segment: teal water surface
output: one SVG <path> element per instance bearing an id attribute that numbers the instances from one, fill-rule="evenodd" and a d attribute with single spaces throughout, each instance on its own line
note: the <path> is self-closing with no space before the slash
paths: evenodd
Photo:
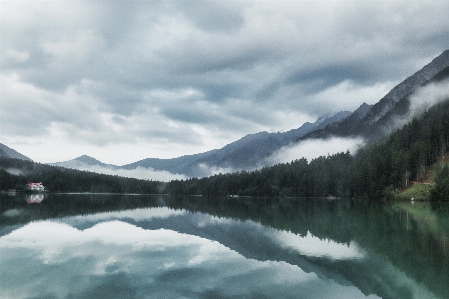
<path id="1" fill-rule="evenodd" d="M 449 298 L 449 205 L 442 203 L 406 203 L 386 204 L 350 200 L 300 199 L 214 198 L 123 195 L 55 194 L 25 195 L 0 196 L 0 298 Z"/>

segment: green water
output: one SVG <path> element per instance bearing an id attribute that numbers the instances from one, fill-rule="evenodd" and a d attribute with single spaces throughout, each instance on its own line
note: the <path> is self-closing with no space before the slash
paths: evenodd
<path id="1" fill-rule="evenodd" d="M 0 198 L 0 298 L 449 298 L 449 205 L 442 203 L 419 203 L 383 204 L 350 200 L 298 199 L 207 198 L 195 197 L 174 198 L 165 196 L 52 194 L 7 196 L 2 194 Z"/>

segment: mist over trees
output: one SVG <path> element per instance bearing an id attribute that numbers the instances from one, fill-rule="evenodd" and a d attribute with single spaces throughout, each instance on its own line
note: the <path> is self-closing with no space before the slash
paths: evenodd
<path id="1" fill-rule="evenodd" d="M 164 183 L 156 181 L 144 180 L 95 173 L 86 171 L 82 171 L 60 167 L 46 165 L 12 158 L 0 157 L 0 190 L 16 189 L 18 191 L 23 190 L 26 182 L 42 182 L 46 189 L 52 192 L 93 192 L 128 193 L 151 194 L 160 193 L 164 187 Z"/>
<path id="2" fill-rule="evenodd" d="M 309 162 L 304 158 L 250 172 L 242 171 L 230 174 L 220 174 L 205 178 L 193 178 L 186 180 L 175 180 L 170 182 L 167 187 L 167 191 L 172 194 L 184 194 L 189 195 L 200 194 L 208 196 L 240 195 L 253 196 L 281 196 L 322 197 L 333 196 L 377 199 L 393 197 L 395 193 L 409 186 L 414 181 L 420 182 L 426 179 L 428 166 L 442 159 L 449 149 L 449 99 L 432 107 L 418 119 L 416 118 L 383 140 L 360 149 L 353 157 L 349 152 L 319 157 Z M 447 172 L 443 171 L 437 177 L 436 181 L 437 185 L 436 190 L 433 194 L 433 199 L 449 199 L 446 192 L 449 179 L 445 177 Z"/>

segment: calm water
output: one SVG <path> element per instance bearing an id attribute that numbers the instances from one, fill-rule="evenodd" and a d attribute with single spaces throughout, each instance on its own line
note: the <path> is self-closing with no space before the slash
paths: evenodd
<path id="1" fill-rule="evenodd" d="M 161 196 L 83 195 L 20 195 L 13 196 L 0 195 L 0 298 L 449 298 L 449 205 L 421 203 L 383 204 L 345 200 L 305 199 L 235 199 L 173 198 Z"/>

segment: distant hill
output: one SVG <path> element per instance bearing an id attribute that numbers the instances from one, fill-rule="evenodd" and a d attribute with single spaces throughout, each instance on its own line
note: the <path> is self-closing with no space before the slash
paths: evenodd
<path id="1" fill-rule="evenodd" d="M 331 126 L 311 132 L 298 139 L 301 140 L 312 138 L 326 138 L 330 136 L 362 136 L 371 140 L 376 140 L 385 136 L 395 128 L 395 122 L 398 117 L 403 117 L 409 113 L 410 105 L 409 99 L 411 95 L 421 87 L 425 86 L 431 83 L 440 81 L 449 77 L 449 50 L 446 50 L 428 64 L 411 76 L 406 79 L 396 86 L 377 103 L 371 106 L 364 103 L 348 117 L 341 122 Z"/>
<path id="2" fill-rule="evenodd" d="M 10 148 L 7 146 L 1 143 L 0 144 L 0 157 L 4 157 L 11 158 L 19 159 L 28 161 L 32 161 L 33 160 L 21 154 L 15 150 Z"/>
<path id="3" fill-rule="evenodd" d="M 87 167 L 88 166 L 98 166 L 102 167 L 115 169 L 119 168 L 119 167 L 115 165 L 102 163 L 102 162 L 96 159 L 86 155 L 82 155 L 82 156 L 76 158 L 68 161 L 52 163 L 48 163 L 49 165 L 75 169 L 82 169 Z"/>
<path id="4" fill-rule="evenodd" d="M 163 190 L 165 183 L 154 181 L 131 178 L 122 177 L 115 175 L 108 175 L 91 172 L 52 166 L 39 163 L 6 157 L 0 156 L 0 190 L 16 189 L 18 191 L 23 191 L 26 183 L 35 181 L 43 183 L 49 192 L 83 192 L 106 193 L 123 193 L 146 194 L 153 194 L 161 192 Z"/>

